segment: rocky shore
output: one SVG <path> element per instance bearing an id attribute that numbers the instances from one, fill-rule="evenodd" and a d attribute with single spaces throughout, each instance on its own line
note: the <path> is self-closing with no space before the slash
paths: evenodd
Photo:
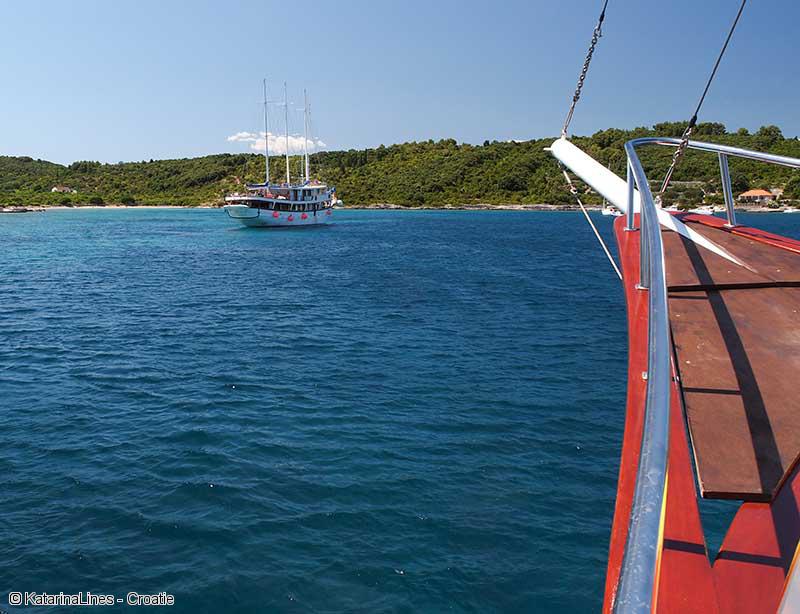
<path id="1" fill-rule="evenodd" d="M 346 205 L 341 208 L 348 209 L 369 209 L 392 210 L 497 210 L 524 211 L 579 211 L 578 205 L 527 204 L 505 204 L 499 205 L 478 203 L 480 204 L 445 205 L 439 206 L 407 206 L 388 203 L 377 203 L 375 204 L 368 204 Z M 594 205 L 589 205 L 586 208 L 590 210 L 600 211 L 601 207 Z"/>
<path id="2" fill-rule="evenodd" d="M 529 204 L 504 204 L 500 205 L 488 204 L 474 204 L 433 206 L 406 206 L 389 203 L 378 203 L 376 204 L 368 204 L 346 205 L 341 208 L 347 209 L 410 210 L 474 210 L 489 211 L 493 210 L 516 211 L 579 211 L 579 207 L 575 205 Z M 778 213 L 788 210 L 794 210 L 794 207 L 782 206 L 778 208 L 750 205 L 736 206 L 736 210 L 752 213 Z M 586 209 L 590 211 L 600 211 L 601 207 L 597 205 L 586 205 Z"/>

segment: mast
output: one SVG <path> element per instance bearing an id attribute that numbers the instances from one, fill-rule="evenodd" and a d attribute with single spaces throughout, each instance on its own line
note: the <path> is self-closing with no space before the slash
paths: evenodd
<path id="1" fill-rule="evenodd" d="M 288 114 L 288 104 L 287 85 L 284 81 L 284 99 L 285 121 L 285 135 L 286 157 L 286 171 L 287 185 L 291 185 L 290 178 L 289 137 Z"/>
<path id="2" fill-rule="evenodd" d="M 306 90 L 304 88 L 304 148 L 305 170 L 305 183 L 308 184 L 310 180 L 309 173 L 309 164 L 308 141 L 309 110 Z"/>
<path id="3" fill-rule="evenodd" d="M 270 180 L 270 172 L 269 149 L 269 134 L 268 111 L 267 88 L 267 82 L 265 78 L 263 81 L 264 99 L 263 103 L 264 107 L 264 120 L 265 142 L 265 162 L 266 166 L 265 175 L 265 184 L 269 186 Z"/>

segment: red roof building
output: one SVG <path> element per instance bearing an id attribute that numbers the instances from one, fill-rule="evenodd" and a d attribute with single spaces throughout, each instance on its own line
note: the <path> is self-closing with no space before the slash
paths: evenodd
<path id="1" fill-rule="evenodd" d="M 739 195 L 738 200 L 742 202 L 753 202 L 757 203 L 764 202 L 771 202 L 775 197 L 770 191 L 759 189 L 751 189 Z"/>

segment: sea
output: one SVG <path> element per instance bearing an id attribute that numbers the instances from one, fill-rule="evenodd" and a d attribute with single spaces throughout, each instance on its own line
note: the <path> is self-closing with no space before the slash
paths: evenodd
<path id="1" fill-rule="evenodd" d="M 0 612 L 65 612 L 72 608 L 14 606 L 15 594 L 111 595 L 114 603 L 86 611 L 122 611 L 130 595 L 172 597 L 170 612 L 290 613 L 597 612 L 601 605 L 625 408 L 627 338 L 624 298 L 620 284 L 581 214 L 565 212 L 340 210 L 329 227 L 267 231 L 240 227 L 218 209 L 80 209 L 1 216 L 0 445 Z M 741 221 L 800 239 L 800 215 L 741 214 Z M 719 543 L 729 509 L 706 512 L 710 544 Z M 602 233 L 614 251 L 610 218 L 592 214 Z"/>

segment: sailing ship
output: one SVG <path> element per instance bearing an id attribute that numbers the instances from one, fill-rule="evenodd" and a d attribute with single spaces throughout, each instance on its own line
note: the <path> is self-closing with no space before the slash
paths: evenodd
<path id="1" fill-rule="evenodd" d="M 342 204 L 336 197 L 335 187 L 329 187 L 325 183 L 310 180 L 308 141 L 309 123 L 309 108 L 307 95 L 304 90 L 304 179 L 292 184 L 290 172 L 290 162 L 288 102 L 286 82 L 284 86 L 285 148 L 286 181 L 279 184 L 270 183 L 269 118 L 266 79 L 263 84 L 264 89 L 265 175 L 264 184 L 245 184 L 245 192 L 226 195 L 224 209 L 228 216 L 249 227 L 297 227 L 327 224 L 332 221 L 334 204 Z"/>
<path id="2" fill-rule="evenodd" d="M 800 370 L 800 242 L 737 223 L 727 160 L 734 158 L 800 169 L 800 159 L 692 140 L 689 136 L 705 93 L 682 138 L 642 137 L 625 143 L 626 179 L 616 175 L 568 140 L 567 129 L 603 21 L 604 7 L 562 135 L 549 149 L 557 161 L 624 214 L 613 222 L 628 313 L 629 354 L 626 416 L 605 587 L 604 612 L 666 612 L 749 613 L 800 612 L 800 462 L 800 398 L 795 381 Z M 676 151 L 661 192 L 685 149 L 717 157 L 725 206 L 725 218 L 691 212 L 668 211 L 658 206 L 639 157 L 642 148 L 666 147 Z M 699 508 L 711 499 L 739 502 L 719 551 L 709 552 Z M 745 6 L 743 1 L 728 41 Z"/>

